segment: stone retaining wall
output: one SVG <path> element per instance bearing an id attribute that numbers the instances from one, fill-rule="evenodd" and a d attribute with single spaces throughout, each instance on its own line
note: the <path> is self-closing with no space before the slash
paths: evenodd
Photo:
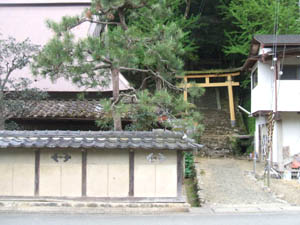
<path id="1" fill-rule="evenodd" d="M 196 176 L 195 176 L 197 188 L 197 193 L 198 199 L 200 206 L 201 206 L 206 203 L 205 194 L 203 187 L 202 175 L 201 172 L 200 163 L 195 159 L 194 165 L 195 163 L 195 168 Z"/>

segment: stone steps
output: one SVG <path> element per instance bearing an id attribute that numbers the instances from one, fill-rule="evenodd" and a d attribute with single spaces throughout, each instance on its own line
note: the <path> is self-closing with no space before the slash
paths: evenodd
<path id="1" fill-rule="evenodd" d="M 203 149 L 207 155 L 211 155 L 211 154 L 215 155 L 226 154 L 231 153 L 232 149 L 230 138 L 232 135 L 238 132 L 238 130 L 231 127 L 230 117 L 228 112 L 221 110 L 210 110 L 206 109 L 204 110 L 200 110 L 203 116 L 203 120 L 202 122 L 205 128 L 202 135 L 200 139 L 201 143 L 206 146 Z"/>

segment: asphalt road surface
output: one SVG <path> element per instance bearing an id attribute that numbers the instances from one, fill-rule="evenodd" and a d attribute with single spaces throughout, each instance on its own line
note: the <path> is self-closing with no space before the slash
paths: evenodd
<path id="1" fill-rule="evenodd" d="M 294 225 L 300 225 L 300 217 L 299 213 L 261 214 L 234 214 L 220 215 L 212 214 L 214 215 L 190 214 L 180 214 L 158 215 L 93 215 L 71 214 L 31 214 L 9 213 L 0 213 L 0 224 L 3 225 L 132 225 L 130 224 L 137 225 L 281 225 L 285 224 Z"/>

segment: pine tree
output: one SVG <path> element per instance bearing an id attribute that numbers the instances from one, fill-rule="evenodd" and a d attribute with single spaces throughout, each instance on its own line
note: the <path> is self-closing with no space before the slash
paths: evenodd
<path id="1" fill-rule="evenodd" d="M 180 18 L 174 17 L 174 6 L 178 7 L 183 5 L 184 1 L 158 0 L 93 0 L 90 8 L 83 12 L 81 16 L 69 17 L 63 17 L 61 22 L 57 23 L 52 21 L 48 21 L 49 28 L 53 30 L 55 35 L 44 47 L 40 54 L 35 59 L 33 67 L 34 74 L 39 74 L 55 79 L 59 76 L 63 76 L 80 86 L 93 87 L 107 85 L 107 81 L 111 80 L 113 87 L 113 94 L 112 111 L 115 130 L 122 130 L 121 124 L 120 113 L 117 113 L 116 106 L 120 99 L 119 86 L 119 73 L 124 72 L 132 76 L 141 76 L 145 74 L 156 81 L 158 90 L 165 86 L 176 90 L 176 86 L 172 83 L 175 75 L 181 74 L 183 66 L 183 62 L 182 57 L 186 50 L 192 49 L 190 44 L 186 44 L 188 32 L 183 32 L 182 28 L 190 22 L 184 15 Z M 95 24 L 96 28 L 93 35 L 88 36 L 84 39 L 77 40 L 72 33 L 73 28 L 85 22 L 89 22 Z"/>

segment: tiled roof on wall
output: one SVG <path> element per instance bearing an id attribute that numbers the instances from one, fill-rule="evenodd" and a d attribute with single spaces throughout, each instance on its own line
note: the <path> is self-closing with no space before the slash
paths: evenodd
<path id="1" fill-rule="evenodd" d="M 66 148 L 87 149 L 85 148 L 102 149 L 136 149 L 171 150 L 182 150 L 186 151 L 197 150 L 203 146 L 198 144 L 193 141 L 193 140 L 186 137 L 183 133 L 160 130 L 155 130 L 151 132 L 145 132 L 111 131 L 107 132 L 99 131 L 0 131 L 0 148 Z"/>

